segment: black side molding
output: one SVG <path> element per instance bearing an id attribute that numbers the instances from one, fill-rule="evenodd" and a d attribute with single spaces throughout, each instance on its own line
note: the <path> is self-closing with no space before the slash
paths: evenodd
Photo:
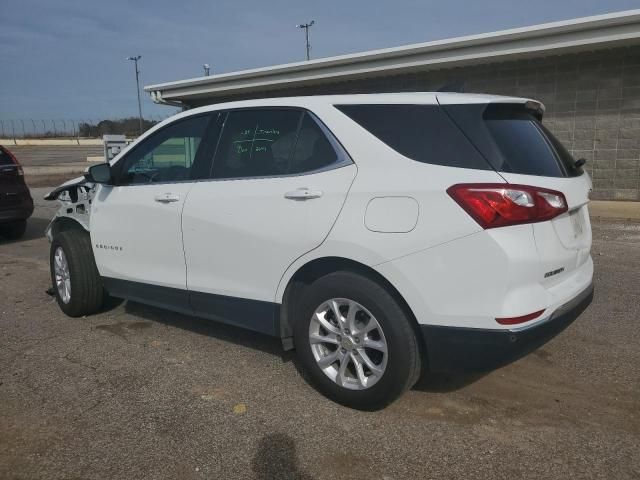
<path id="1" fill-rule="evenodd" d="M 150 305 L 185 314 L 208 319 L 232 325 L 273 336 L 280 336 L 279 318 L 280 314 L 280 305 L 276 303 L 185 290 L 106 277 L 102 277 L 104 287 L 112 296 Z"/>

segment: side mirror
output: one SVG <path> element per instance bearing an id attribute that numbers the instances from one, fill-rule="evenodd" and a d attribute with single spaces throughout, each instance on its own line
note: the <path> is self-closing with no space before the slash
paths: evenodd
<path id="1" fill-rule="evenodd" d="M 92 166 L 91 166 L 85 174 L 86 180 L 93 183 L 106 184 L 111 184 L 112 178 L 111 167 L 109 163 L 104 163 Z"/>
<path id="2" fill-rule="evenodd" d="M 586 163 L 586 159 L 582 158 L 580 158 L 574 162 L 574 167 L 577 169 L 585 165 Z"/>

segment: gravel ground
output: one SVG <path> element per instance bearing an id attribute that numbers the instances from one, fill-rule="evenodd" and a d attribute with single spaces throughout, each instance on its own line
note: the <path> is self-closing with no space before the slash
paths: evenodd
<path id="1" fill-rule="evenodd" d="M 294 354 L 282 353 L 278 340 L 129 302 L 115 304 L 102 314 L 80 319 L 66 318 L 45 291 L 49 285 L 47 241 L 41 235 L 56 206 L 39 202 L 24 240 L 0 245 L 0 478 L 127 478 L 180 479 L 221 478 L 294 479 L 357 478 L 370 479 L 435 478 L 494 479 L 573 478 L 640 479 L 640 352 L 638 322 L 640 299 L 640 226 L 600 220 L 594 224 L 594 247 L 596 299 L 584 314 L 561 335 L 528 357 L 484 376 L 424 376 L 413 390 L 383 412 L 365 413 L 338 406 L 311 389 L 297 369 Z M 47 189 L 33 189 L 37 200 Z"/>

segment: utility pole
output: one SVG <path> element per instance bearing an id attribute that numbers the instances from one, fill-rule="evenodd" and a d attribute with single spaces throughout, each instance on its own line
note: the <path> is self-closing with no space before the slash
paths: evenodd
<path id="1" fill-rule="evenodd" d="M 204 65 L 203 63 L 204 74 L 205 76 L 209 76 L 210 74 L 210 65 L 205 63 Z"/>
<path id="2" fill-rule="evenodd" d="M 139 116 L 139 134 L 141 135 L 143 132 L 143 123 L 141 105 L 140 95 L 139 80 L 139 74 L 140 72 L 138 68 L 138 62 L 141 58 L 141 55 L 134 56 L 128 57 L 126 59 L 134 62 L 136 80 L 137 92 L 137 96 Z"/>
<path id="3" fill-rule="evenodd" d="M 315 24 L 315 20 L 312 20 L 311 22 L 303 24 L 299 24 L 295 27 L 300 28 L 305 30 L 306 44 L 306 57 L 307 61 L 310 60 L 310 54 L 311 46 L 309 40 L 309 28 Z"/>

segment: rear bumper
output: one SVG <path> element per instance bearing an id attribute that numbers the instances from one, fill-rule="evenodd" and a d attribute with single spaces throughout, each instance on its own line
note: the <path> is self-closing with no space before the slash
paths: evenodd
<path id="1" fill-rule="evenodd" d="M 10 207 L 0 207 L 0 222 L 8 222 L 16 220 L 21 220 L 28 219 L 32 214 L 34 210 L 34 206 L 32 201 L 25 201 L 17 205 L 13 205 Z"/>
<path id="2" fill-rule="evenodd" d="M 577 318 L 593 300 L 594 288 L 592 283 L 570 301 L 556 310 L 549 319 L 520 330 L 499 330 L 420 325 L 428 356 L 429 370 L 436 372 L 459 371 L 484 371 L 494 369 L 516 360 L 533 351 L 561 332 Z"/>

